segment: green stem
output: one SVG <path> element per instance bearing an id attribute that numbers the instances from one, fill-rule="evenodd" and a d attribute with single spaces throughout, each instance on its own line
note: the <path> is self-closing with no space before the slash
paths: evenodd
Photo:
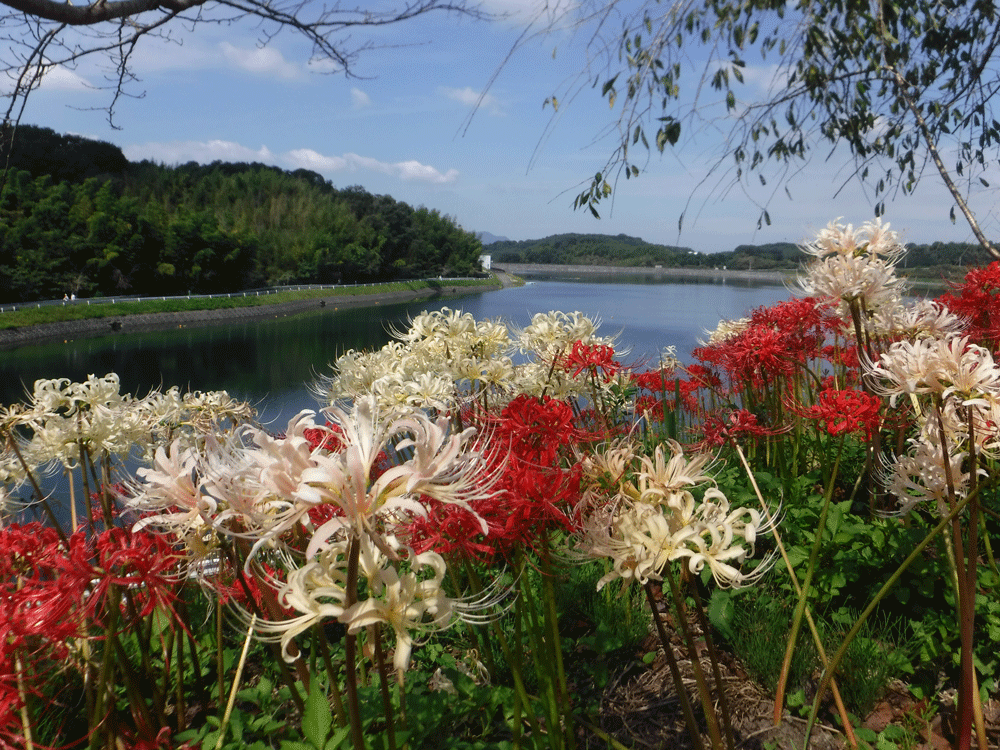
<path id="1" fill-rule="evenodd" d="M 382 696 L 388 744 L 389 750 L 396 750 L 396 745 L 394 719 L 385 662 L 385 656 L 382 644 L 382 636 L 380 624 L 376 623 L 373 627 L 374 635 L 374 644 L 376 663 L 380 681 L 380 691 Z"/>
<path id="2" fill-rule="evenodd" d="M 845 706 L 842 700 L 836 680 L 832 679 L 831 688 L 839 715 L 840 715 L 844 730 L 851 748 L 857 748 L 858 744 Z M 797 595 L 802 598 L 803 591 L 777 528 L 773 528 L 771 532 Z M 730 442 L 739 457 L 746 472 L 766 518 L 770 521 L 770 512 L 763 498 L 754 476 L 740 447 L 731 437 Z M 815 645 L 824 669 L 828 668 L 828 658 L 822 640 L 807 603 L 804 612 Z"/>
<path id="3" fill-rule="evenodd" d="M 701 666 L 696 643 L 688 625 L 686 615 L 686 609 L 677 584 L 672 574 L 669 562 L 663 569 L 664 578 L 668 581 L 671 592 L 677 622 L 687 649 L 692 668 L 706 720 L 709 733 L 714 750 L 722 750 L 723 744 L 718 719 L 704 673 Z M 722 685 L 717 688 L 721 691 Z"/>
<path id="4" fill-rule="evenodd" d="M 658 611 L 655 598 L 652 592 L 651 583 L 647 581 L 644 589 L 665 655 L 675 688 L 686 722 L 691 740 L 695 750 L 705 750 L 699 727 L 697 722 L 679 670 L 670 639 L 664 627 L 661 615 Z"/>
<path id="5" fill-rule="evenodd" d="M 551 659 L 546 660 L 545 653 L 549 651 L 529 581 L 523 575 L 521 579 L 521 596 L 518 600 L 524 603 L 522 613 L 526 618 L 531 644 L 531 651 L 537 678 L 545 695 L 545 706 L 547 714 L 549 743 L 553 750 L 561 750 L 563 744 L 559 723 L 560 716 L 557 689 L 551 677 Z"/>
<path id="6" fill-rule="evenodd" d="M 923 552 L 929 543 L 941 533 L 970 501 L 975 493 L 970 493 L 968 496 L 956 502 L 954 506 L 911 552 L 879 590 L 854 624 L 824 670 L 816 692 L 807 725 L 804 748 L 808 748 L 812 729 L 817 719 L 821 701 L 836 671 L 839 667 L 851 643 L 878 605 L 892 589 L 906 570 Z"/>
<path id="7" fill-rule="evenodd" d="M 357 636 L 348 632 L 345 636 L 346 674 L 346 688 L 352 739 L 355 750 L 365 750 L 365 742 L 361 717 L 357 680 Z M 357 602 L 358 572 L 360 549 L 360 540 L 352 536 L 348 552 L 348 567 L 344 608 L 347 609 Z"/>
<path id="8" fill-rule="evenodd" d="M 826 527 L 826 520 L 831 503 L 835 480 L 838 470 L 844 443 L 842 436 L 838 446 L 838 451 L 830 478 L 827 483 L 823 506 L 819 518 L 805 576 L 794 614 L 776 692 L 774 708 L 774 725 L 781 723 L 785 700 L 785 692 L 792 659 L 805 610 L 814 573 Z"/>
<path id="9" fill-rule="evenodd" d="M 550 640 L 549 645 L 556 665 L 557 675 L 556 691 L 562 717 L 562 730 L 571 750 L 575 748 L 575 732 L 573 726 L 572 712 L 565 671 L 560 638 L 553 580 L 555 573 L 550 554 L 548 531 L 543 530 L 541 555 L 542 563 L 541 573 L 543 582 L 546 608 L 546 617 Z"/>
<path id="10" fill-rule="evenodd" d="M 706 618 L 703 603 L 698 588 L 698 582 L 689 574 L 689 588 L 695 601 L 695 606 L 699 624 L 705 637 L 713 671 L 713 678 L 715 682 L 719 703 L 724 725 L 725 737 L 728 750 L 735 750 L 735 744 L 728 701 L 724 687 L 719 662 L 718 655 L 711 632 L 711 627 Z M 686 574 L 688 569 L 684 569 Z"/>
<path id="11" fill-rule="evenodd" d="M 347 718 L 339 685 L 338 675 L 332 661 L 329 645 L 325 630 L 321 624 L 317 624 L 314 629 L 314 640 L 318 643 L 320 652 L 327 674 L 327 681 L 331 688 L 338 726 L 347 726 Z"/>

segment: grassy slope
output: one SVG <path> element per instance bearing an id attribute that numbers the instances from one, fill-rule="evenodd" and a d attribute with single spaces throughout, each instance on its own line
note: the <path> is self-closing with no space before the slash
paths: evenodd
<path id="1" fill-rule="evenodd" d="M 150 300 L 114 303 L 88 304 L 84 301 L 64 305 L 51 305 L 43 307 L 27 307 L 11 312 L 0 313 L 0 330 L 48 323 L 136 314 L 149 314 L 198 310 L 236 308 L 272 305 L 308 299 L 426 291 L 431 294 L 442 286 L 442 282 L 430 281 L 408 281 L 370 286 L 348 287 L 284 292 L 263 296 L 247 296 L 219 297 L 208 299 L 169 299 L 164 301 Z M 495 279 L 447 281 L 447 286 L 495 286 Z"/>

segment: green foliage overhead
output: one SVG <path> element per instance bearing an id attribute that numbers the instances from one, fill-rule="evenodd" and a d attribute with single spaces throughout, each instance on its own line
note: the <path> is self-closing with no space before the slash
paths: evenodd
<path id="1" fill-rule="evenodd" d="M 149 162 L 129 164 L 115 147 L 38 128 L 22 128 L 32 151 L 19 151 L 0 195 L 0 301 L 22 301 L 60 297 L 69 292 L 81 296 L 134 294 L 138 295 L 231 292 L 264 285 L 296 283 L 347 283 L 475 274 L 482 242 L 458 226 L 454 219 L 424 207 L 415 209 L 386 195 L 373 195 L 358 186 L 338 190 L 316 173 L 305 170 L 289 172 L 261 164 L 193 163 L 171 168 Z"/>
<path id="2" fill-rule="evenodd" d="M 605 167 L 576 198 L 576 207 L 595 208 L 610 195 L 617 176 L 636 177 L 645 167 L 650 150 L 677 146 L 711 123 L 729 135 L 718 164 L 731 164 L 735 181 L 782 180 L 815 155 L 831 156 L 830 148 L 845 147 L 857 166 L 846 179 L 857 177 L 875 193 L 875 215 L 883 214 L 885 197 L 913 191 L 921 177 L 936 173 L 956 198 L 950 217 L 966 210 L 963 197 L 975 187 L 989 187 L 985 172 L 1000 154 L 1000 114 L 993 108 L 998 79 L 1000 28 L 996 3 L 941 0 L 858 2 L 851 0 L 683 0 L 669 3 L 643 2 L 637 10 L 619 3 L 586 2 L 574 9 L 580 24 L 597 24 L 584 77 L 618 112 L 618 139 Z M 979 241 L 986 245 L 970 212 L 965 214 Z M 758 225 L 771 222 L 766 205 L 761 208 Z M 616 39 L 601 35 L 603 29 L 622 29 Z"/>

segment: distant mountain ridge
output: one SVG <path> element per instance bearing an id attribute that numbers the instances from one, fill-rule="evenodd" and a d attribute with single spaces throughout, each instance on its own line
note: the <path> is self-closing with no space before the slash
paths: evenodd
<path id="1" fill-rule="evenodd" d="M 735 270 L 778 271 L 797 270 L 807 257 L 795 243 L 783 242 L 758 245 L 742 244 L 729 251 L 703 253 L 684 247 L 657 244 L 623 234 L 615 235 L 589 234 L 558 234 L 535 240 L 494 242 L 489 247 L 494 265 L 511 264 L 580 265 L 620 267 L 702 267 Z M 967 267 L 987 265 L 993 260 L 979 244 L 935 242 L 931 244 L 910 244 L 899 266 L 907 275 L 937 279 L 959 277 Z"/>
<path id="2" fill-rule="evenodd" d="M 506 242 L 511 241 L 506 236 L 498 236 L 485 231 L 475 233 L 481 242 L 485 246 L 498 242 Z"/>
<path id="3" fill-rule="evenodd" d="M 691 248 L 656 244 L 623 234 L 614 235 L 566 233 L 535 240 L 515 241 L 508 240 L 491 243 L 490 248 L 494 263 L 522 263 L 635 266 L 682 265 L 686 258 L 698 256 Z"/>

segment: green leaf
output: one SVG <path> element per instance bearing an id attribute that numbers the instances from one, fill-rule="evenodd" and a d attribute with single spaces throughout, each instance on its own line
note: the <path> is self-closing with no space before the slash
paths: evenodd
<path id="1" fill-rule="evenodd" d="M 328 700 L 320 685 L 320 681 L 313 679 L 302 720 L 302 732 L 317 750 L 324 748 L 326 744 L 326 739 L 332 723 L 332 715 Z"/>
<path id="2" fill-rule="evenodd" d="M 869 728 L 865 727 L 858 727 L 854 729 L 858 738 L 867 742 L 876 742 L 877 736 L 875 732 Z"/>
<path id="3" fill-rule="evenodd" d="M 328 741 L 324 750 L 334 750 L 342 744 L 350 736 L 350 726 L 346 726 L 335 729 L 332 736 L 329 741 Z M 399 733 L 397 733 L 397 741 L 399 741 Z"/>
<path id="4" fill-rule="evenodd" d="M 733 627 L 736 615 L 735 607 L 732 601 L 732 593 L 727 590 L 716 588 L 712 593 L 709 603 L 708 610 L 709 622 L 728 640 L 732 640 L 734 636 Z"/>

